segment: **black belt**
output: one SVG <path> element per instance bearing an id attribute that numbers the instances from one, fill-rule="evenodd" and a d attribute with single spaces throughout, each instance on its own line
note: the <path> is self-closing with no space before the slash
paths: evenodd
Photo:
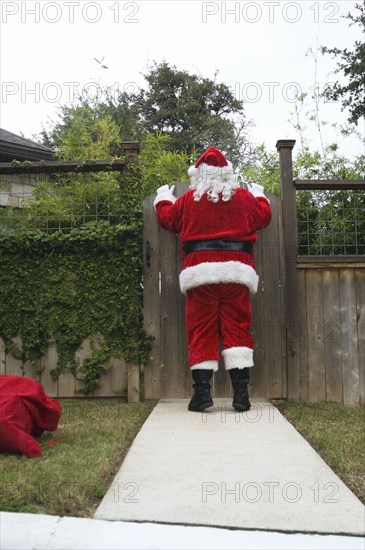
<path id="1" fill-rule="evenodd" d="M 185 256 L 193 252 L 202 251 L 234 251 L 245 252 L 252 255 L 253 253 L 253 246 L 251 242 L 247 241 L 243 241 L 239 242 L 235 241 L 226 241 L 222 239 L 213 239 L 209 240 L 204 240 L 190 241 L 184 244 L 184 248 Z"/>

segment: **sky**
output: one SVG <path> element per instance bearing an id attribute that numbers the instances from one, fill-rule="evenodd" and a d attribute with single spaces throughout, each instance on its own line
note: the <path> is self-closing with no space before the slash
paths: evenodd
<path id="1" fill-rule="evenodd" d="M 244 101 L 246 117 L 255 123 L 249 138 L 255 143 L 265 143 L 268 150 L 274 151 L 277 139 L 297 139 L 296 150 L 300 148 L 300 137 L 289 120 L 295 108 L 296 95 L 308 92 L 307 106 L 300 118 L 312 150 L 320 149 L 319 133 L 314 123 L 305 118 L 305 111 L 315 108 L 310 95 L 323 91 L 326 82 L 333 82 L 340 77 L 333 73 L 337 63 L 330 56 L 318 54 L 316 63 L 312 54 L 319 45 L 352 49 L 355 41 L 361 39 L 360 27 L 349 25 L 343 15 L 354 8 L 356 0 L 302 0 L 294 1 L 278 0 L 234 1 L 164 0 L 108 1 L 70 0 L 10 1 L 2 0 L 0 7 L 1 84 L 0 123 L 2 128 L 31 138 L 58 119 L 59 106 L 72 103 L 80 92 L 89 97 L 101 92 L 106 85 L 118 90 L 136 91 L 147 86 L 143 76 L 154 62 L 166 61 L 177 69 L 196 74 L 225 83 L 236 97 Z M 319 117 L 329 123 L 322 128 L 323 143 L 340 142 L 340 151 L 350 157 L 363 152 L 363 146 L 358 139 L 338 137 L 332 123 L 346 123 L 346 112 L 341 112 L 341 103 L 321 103 Z M 364 136 L 364 126 L 359 124 L 358 129 Z"/>

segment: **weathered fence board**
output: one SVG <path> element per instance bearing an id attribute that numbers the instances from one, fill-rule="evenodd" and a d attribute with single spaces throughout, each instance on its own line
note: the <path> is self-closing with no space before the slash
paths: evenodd
<path id="1" fill-rule="evenodd" d="M 361 405 L 365 405 L 365 270 L 355 269 L 356 290 L 357 304 L 356 303 L 357 313 L 357 329 L 358 349 L 359 371 L 359 380 L 360 402 Z"/>
<path id="2" fill-rule="evenodd" d="M 296 349 L 296 368 L 298 369 L 300 386 L 298 391 L 300 400 L 305 401 L 309 401 L 309 379 L 308 356 L 308 341 L 307 328 L 308 324 L 307 315 L 306 289 L 305 280 L 305 271 L 298 271 L 297 274 L 298 281 L 297 292 L 297 322 L 287 329 L 287 339 L 294 343 L 290 344 L 293 350 Z"/>
<path id="3" fill-rule="evenodd" d="M 339 295 L 339 278 L 338 270 L 323 270 L 322 276 L 323 288 L 323 299 L 324 315 L 323 319 L 324 329 L 324 344 L 326 372 L 325 380 L 326 384 L 326 399 L 329 401 L 338 402 L 342 402 L 342 386 L 341 347 L 340 318 Z"/>
<path id="4" fill-rule="evenodd" d="M 6 361 L 5 346 L 3 341 L 0 337 L 0 375 L 1 375 L 5 374 L 6 368 Z"/>
<path id="5" fill-rule="evenodd" d="M 41 358 L 41 364 L 42 368 L 41 381 L 46 393 L 51 397 L 58 397 L 58 382 L 51 377 L 50 372 L 52 367 L 56 366 L 57 362 L 57 352 L 55 342 L 49 346 L 46 354 Z"/>
<path id="6" fill-rule="evenodd" d="M 129 363 L 127 366 L 127 374 L 128 380 L 127 384 L 128 392 L 128 402 L 140 402 L 140 373 L 139 366 L 134 364 Z"/>
<path id="7" fill-rule="evenodd" d="M 144 201 L 143 211 L 144 219 L 144 264 L 143 285 L 144 303 L 143 307 L 144 315 L 144 328 L 153 338 L 152 348 L 150 351 L 150 357 L 148 365 L 144 368 L 144 374 L 145 396 L 149 399 L 157 399 L 162 393 L 162 378 L 161 374 L 162 362 L 160 357 L 161 351 L 161 346 L 160 339 L 161 335 L 160 318 L 160 285 L 159 244 L 159 228 L 156 219 L 156 215 L 153 205 L 153 197 L 150 197 Z"/>
<path id="8" fill-rule="evenodd" d="M 282 296 L 282 281 L 283 273 L 282 248 L 280 247 L 279 236 L 281 217 L 279 213 L 281 209 L 281 200 L 271 200 L 272 222 L 260 236 L 262 257 L 260 266 L 258 270 L 261 277 L 261 294 L 263 299 L 262 308 L 262 317 L 264 321 L 263 333 L 265 356 L 265 370 L 266 381 L 265 396 L 273 398 L 283 396 L 284 385 L 283 380 L 286 376 L 286 369 L 283 369 L 284 340 L 282 336 L 285 331 L 285 323 Z"/>
<path id="9" fill-rule="evenodd" d="M 354 277 L 354 270 L 341 270 L 340 275 L 340 312 L 341 328 L 342 350 L 343 388 L 343 404 L 352 406 L 359 403 L 359 381 L 357 327 L 356 289 Z"/>
<path id="10" fill-rule="evenodd" d="M 162 249 L 160 249 L 161 273 L 161 355 L 163 366 L 162 376 L 163 384 L 163 395 L 166 397 L 173 397 L 177 395 L 181 395 L 182 389 L 179 376 L 178 351 L 179 334 L 177 304 L 177 292 L 176 281 L 178 277 L 177 264 L 176 260 L 178 245 L 176 236 L 171 233 L 162 230 L 164 243 Z M 174 257 L 174 261 L 170 260 Z"/>
<path id="11" fill-rule="evenodd" d="M 76 396 L 76 383 L 75 378 L 72 373 L 66 372 L 68 373 L 63 373 L 59 376 L 58 381 L 58 396 L 67 397 L 71 398 Z"/>
<path id="12" fill-rule="evenodd" d="M 308 350 L 309 372 L 309 399 L 312 401 L 318 401 L 325 400 L 325 362 L 324 353 L 323 310 L 322 281 L 322 274 L 321 270 L 316 269 L 308 272 L 306 281 L 307 301 L 307 318 Z"/>
<path id="13" fill-rule="evenodd" d="M 112 357 L 110 361 L 111 368 L 108 372 L 110 384 L 109 396 L 117 396 L 125 393 L 127 389 L 126 374 L 127 368 L 125 360 L 122 358 L 114 358 Z"/>
<path id="14" fill-rule="evenodd" d="M 260 235 L 255 246 L 255 263 L 257 271 L 261 274 L 257 293 L 251 297 L 252 311 L 252 327 L 251 332 L 254 342 L 254 366 L 250 371 L 250 394 L 254 396 L 266 396 L 266 391 L 265 360 L 264 337 L 265 326 L 263 321 L 264 319 L 264 299 L 262 274 L 263 248 L 262 235 Z"/>

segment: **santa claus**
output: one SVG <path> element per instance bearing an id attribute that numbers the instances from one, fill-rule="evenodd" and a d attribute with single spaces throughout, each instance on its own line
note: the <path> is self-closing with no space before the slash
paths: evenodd
<path id="1" fill-rule="evenodd" d="M 188 171 L 190 179 L 190 190 L 177 199 L 173 194 L 174 186 L 164 185 L 158 189 L 154 204 L 160 226 L 179 235 L 181 240 L 183 262 L 179 279 L 181 291 L 186 295 L 186 322 L 189 366 L 192 371 L 194 394 L 187 408 L 191 411 L 202 411 L 213 405 L 210 390 L 210 381 L 214 371 L 218 371 L 219 357 L 219 339 L 221 342 L 225 368 L 229 373 L 234 391 L 233 406 L 238 411 L 247 411 L 250 407 L 248 391 L 249 370 L 253 365 L 253 340 L 250 333 L 251 319 L 250 294 L 257 292 L 258 280 L 254 262 L 253 247 L 257 237 L 257 231 L 266 227 L 271 221 L 271 208 L 262 186 L 251 183 L 247 189 L 241 187 L 234 172 L 232 165 L 218 149 L 210 146 Z"/>

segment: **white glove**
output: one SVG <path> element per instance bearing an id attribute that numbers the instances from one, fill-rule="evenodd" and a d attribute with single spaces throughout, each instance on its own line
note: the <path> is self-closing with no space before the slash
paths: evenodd
<path id="1" fill-rule="evenodd" d="M 175 185 L 172 185 L 170 188 L 168 185 L 164 185 L 160 187 L 159 187 L 156 192 L 157 194 L 167 192 L 171 192 L 171 195 L 174 191 L 175 187 Z"/>
<path id="2" fill-rule="evenodd" d="M 174 203 L 177 199 L 173 194 L 175 188 L 175 184 L 170 187 L 167 185 L 163 185 L 157 189 L 157 194 L 156 196 L 153 204 L 155 208 L 158 203 L 165 200 Z"/>
<path id="3" fill-rule="evenodd" d="M 248 183 L 247 186 L 248 191 L 255 197 L 264 197 L 267 199 L 264 192 L 264 187 L 258 184 L 252 183 Z"/>

